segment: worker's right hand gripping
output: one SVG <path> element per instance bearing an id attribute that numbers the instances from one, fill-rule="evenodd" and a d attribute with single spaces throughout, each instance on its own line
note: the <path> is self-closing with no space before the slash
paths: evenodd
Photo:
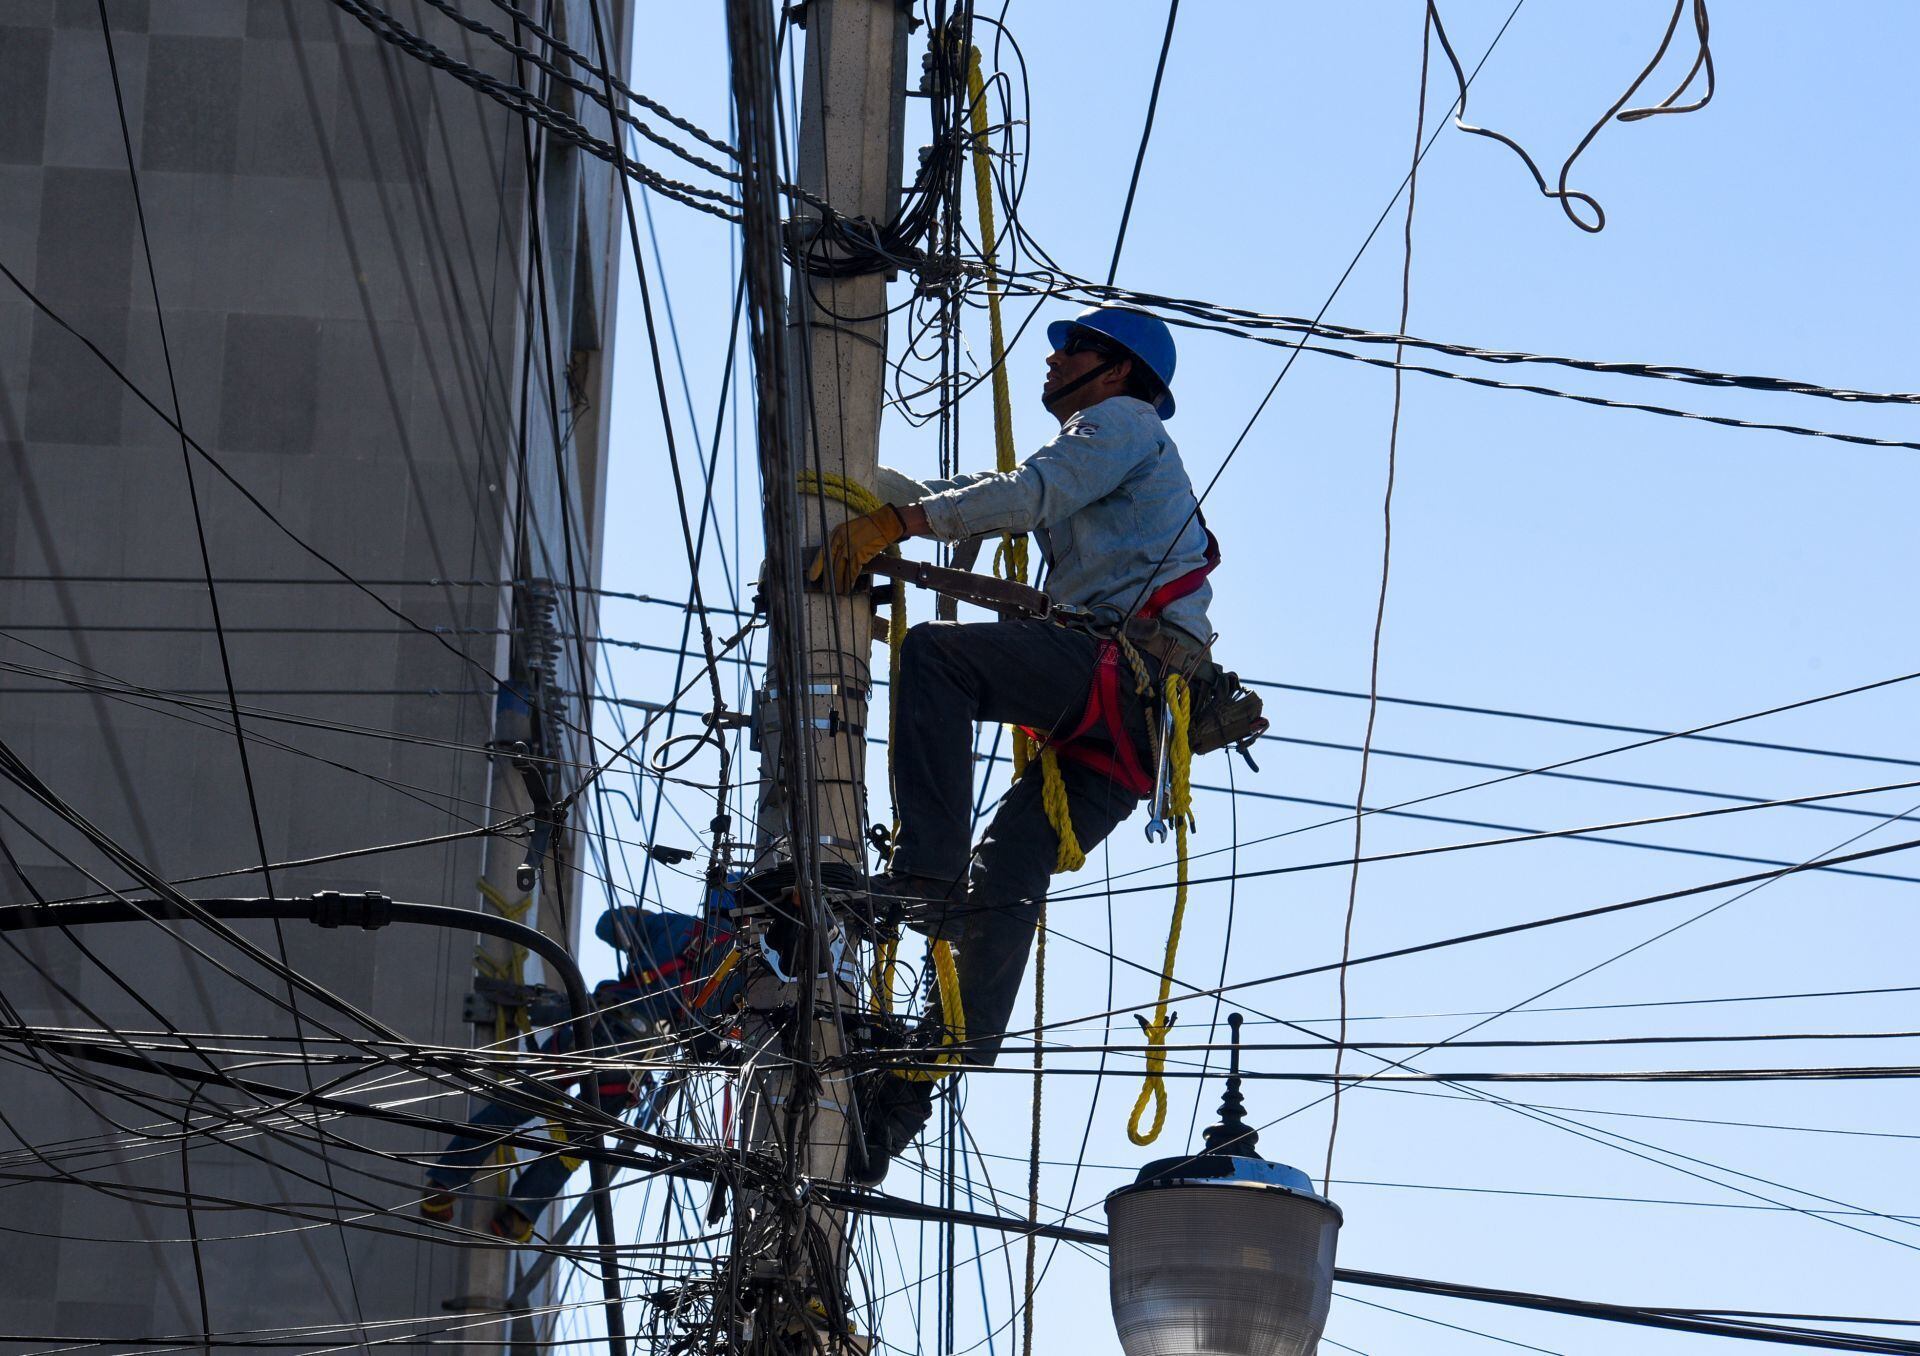
<path id="1" fill-rule="evenodd" d="M 850 519 L 832 530 L 811 563 L 808 578 L 815 581 L 825 580 L 835 592 L 851 593 L 858 577 L 874 558 L 906 537 L 907 532 L 899 510 L 890 504 L 874 512 Z"/>

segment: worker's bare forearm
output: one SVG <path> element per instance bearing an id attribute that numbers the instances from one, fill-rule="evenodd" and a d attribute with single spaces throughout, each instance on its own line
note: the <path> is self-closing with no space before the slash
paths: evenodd
<path id="1" fill-rule="evenodd" d="M 898 512 L 907 537 L 923 537 L 932 535 L 926 511 L 918 504 L 897 507 Z"/>

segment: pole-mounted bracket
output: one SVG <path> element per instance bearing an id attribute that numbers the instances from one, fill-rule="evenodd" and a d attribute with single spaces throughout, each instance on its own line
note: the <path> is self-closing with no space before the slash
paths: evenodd
<path id="1" fill-rule="evenodd" d="M 493 745 L 495 752 L 508 758 L 520 776 L 533 809 L 532 828 L 523 862 L 516 869 L 516 887 L 524 893 L 530 893 L 539 881 L 541 864 L 549 854 L 556 832 L 563 824 L 566 811 L 553 797 L 548 787 L 544 770 L 532 757 L 530 749 L 523 741 Z"/>

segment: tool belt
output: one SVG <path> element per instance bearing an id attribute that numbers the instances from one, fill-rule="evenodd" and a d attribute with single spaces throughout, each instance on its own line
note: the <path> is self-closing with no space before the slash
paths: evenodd
<path id="1" fill-rule="evenodd" d="M 1156 678 L 1154 699 L 1159 701 L 1166 674 L 1177 673 L 1187 681 L 1192 700 L 1188 739 L 1192 753 L 1202 754 L 1233 746 L 1246 758 L 1248 746 L 1268 728 L 1260 695 L 1244 686 L 1236 673 L 1224 669 L 1212 659 L 1211 648 L 1176 627 L 1137 617 L 1124 628 L 1128 640 L 1141 655 L 1155 662 L 1150 667 Z"/>
<path id="2" fill-rule="evenodd" d="M 1152 661 L 1148 668 L 1162 682 L 1168 673 L 1177 673 L 1189 680 L 1211 664 L 1210 646 L 1180 629 L 1153 618 L 1135 616 L 1124 628 L 1125 637 L 1142 656 Z"/>

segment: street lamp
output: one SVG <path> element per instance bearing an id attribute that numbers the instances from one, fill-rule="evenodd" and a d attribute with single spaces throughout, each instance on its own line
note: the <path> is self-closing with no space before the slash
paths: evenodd
<path id="1" fill-rule="evenodd" d="M 1258 1156 L 1256 1132 L 1243 1119 L 1238 1057 L 1241 1016 L 1230 1015 L 1234 1046 L 1219 1122 L 1205 1132 L 1205 1150 L 1198 1155 L 1158 1160 L 1145 1166 L 1135 1183 L 1110 1193 L 1106 1201 L 1110 1239 L 1110 1297 L 1120 1340 L 1127 1356 L 1312 1356 L 1327 1318 L 1341 1210 L 1314 1190 L 1305 1172 Z"/>

